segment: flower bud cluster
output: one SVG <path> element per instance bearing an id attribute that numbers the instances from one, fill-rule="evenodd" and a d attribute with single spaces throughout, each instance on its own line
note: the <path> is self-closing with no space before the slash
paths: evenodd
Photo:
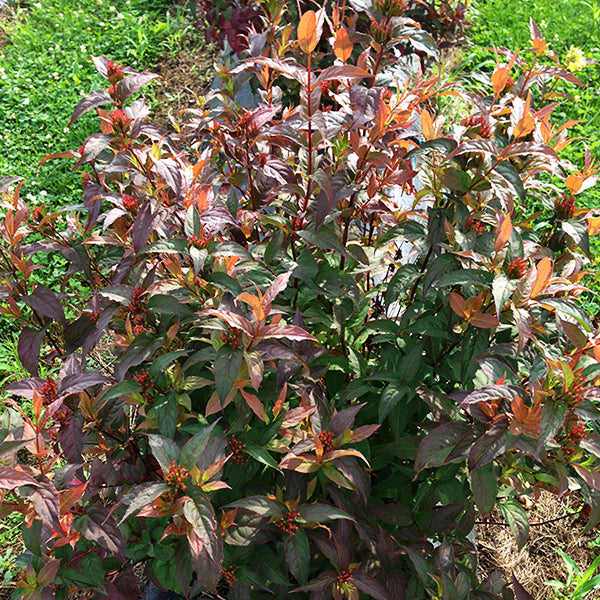
<path id="1" fill-rule="evenodd" d="M 527 272 L 529 268 L 527 261 L 523 257 L 519 257 L 509 262 L 506 268 L 506 273 L 510 279 L 519 279 L 524 276 Z"/>
<path id="2" fill-rule="evenodd" d="M 169 466 L 169 470 L 164 477 L 165 482 L 173 489 L 179 491 L 185 490 L 190 476 L 189 471 L 184 467 L 176 463 L 176 461 L 172 461 Z"/>
<path id="3" fill-rule="evenodd" d="M 575 208 L 575 197 L 573 196 L 563 195 L 562 197 L 556 199 L 554 209 L 556 217 L 561 220 L 568 220 L 574 218 Z"/>
<path id="4" fill-rule="evenodd" d="M 479 128 L 479 134 L 482 136 L 480 137 L 489 139 L 493 137 L 493 134 L 491 126 L 487 118 L 483 115 L 471 115 L 471 116 L 464 118 L 462 122 L 463 126 L 471 128 Z"/>
<path id="5" fill-rule="evenodd" d="M 248 461 L 248 457 L 245 452 L 246 444 L 236 438 L 236 436 L 232 435 L 229 441 L 227 448 L 227 453 L 231 455 L 231 462 L 237 464 L 246 464 Z"/>
<path id="6" fill-rule="evenodd" d="M 296 522 L 296 520 L 300 515 L 300 513 L 294 510 L 290 510 L 283 518 L 275 520 L 275 525 L 281 529 L 284 533 L 288 533 L 289 535 L 294 536 L 296 532 L 299 528 L 299 526 Z"/>
<path id="7" fill-rule="evenodd" d="M 323 447 L 323 450 L 325 453 L 333 451 L 335 449 L 334 438 L 334 434 L 328 431 L 322 431 L 318 434 L 318 438 Z"/>

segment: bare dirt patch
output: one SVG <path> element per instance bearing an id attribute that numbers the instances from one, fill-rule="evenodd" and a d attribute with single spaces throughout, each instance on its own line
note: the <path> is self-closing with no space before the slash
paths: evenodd
<path id="1" fill-rule="evenodd" d="M 165 78 L 164 82 L 157 88 L 155 97 L 156 107 L 153 113 L 153 121 L 160 126 L 166 126 L 169 122 L 169 116 L 177 117 L 180 112 L 197 105 L 196 97 L 206 94 L 211 86 L 214 75 L 214 64 L 218 53 L 216 47 L 203 47 L 192 50 L 181 50 L 177 55 L 160 60 L 151 70 Z"/>

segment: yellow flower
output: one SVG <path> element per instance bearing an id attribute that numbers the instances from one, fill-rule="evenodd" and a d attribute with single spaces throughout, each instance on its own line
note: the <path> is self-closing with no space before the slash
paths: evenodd
<path id="1" fill-rule="evenodd" d="M 564 65 L 569 71 L 575 72 L 580 70 L 587 65 L 587 60 L 584 53 L 579 47 L 571 46 L 565 57 Z"/>

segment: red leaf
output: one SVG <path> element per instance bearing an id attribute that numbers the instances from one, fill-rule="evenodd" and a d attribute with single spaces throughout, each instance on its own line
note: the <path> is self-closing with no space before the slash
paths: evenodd
<path id="1" fill-rule="evenodd" d="M 19 487 L 29 485 L 36 486 L 40 485 L 34 478 L 27 474 L 14 468 L 8 467 L 0 467 L 0 489 L 5 489 L 12 490 Z"/>
<path id="2" fill-rule="evenodd" d="M 258 418 L 260 418 L 263 422 L 267 422 L 267 417 L 265 412 L 264 405 L 256 395 L 249 393 L 242 389 L 240 391 L 247 404 Z"/>
<path id="3" fill-rule="evenodd" d="M 275 324 L 271 324 L 260 328 L 260 329 L 257 335 L 258 338 L 265 339 L 272 338 L 287 339 L 295 341 L 309 340 L 313 341 L 317 341 L 315 337 L 310 334 L 300 327 L 292 325 Z"/>

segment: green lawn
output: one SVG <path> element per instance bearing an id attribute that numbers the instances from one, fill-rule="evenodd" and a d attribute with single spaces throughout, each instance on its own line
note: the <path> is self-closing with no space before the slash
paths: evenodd
<path id="1" fill-rule="evenodd" d="M 22 192 L 30 201 L 47 203 L 52 206 L 78 201 L 80 193 L 80 177 L 70 174 L 70 161 L 56 161 L 37 166 L 41 158 L 49 153 L 78 147 L 81 140 L 96 130 L 92 117 L 79 120 L 71 130 L 66 129 L 73 108 L 82 96 L 104 84 L 89 59 L 91 55 L 105 55 L 135 68 L 150 67 L 162 53 L 176 50 L 187 26 L 181 10 L 176 17 L 166 13 L 172 2 L 164 0 L 41 0 L 26 4 L 26 9 L 16 8 L 16 18 L 4 25 L 10 42 L 0 53 L 0 176 L 21 176 L 27 179 Z"/>

